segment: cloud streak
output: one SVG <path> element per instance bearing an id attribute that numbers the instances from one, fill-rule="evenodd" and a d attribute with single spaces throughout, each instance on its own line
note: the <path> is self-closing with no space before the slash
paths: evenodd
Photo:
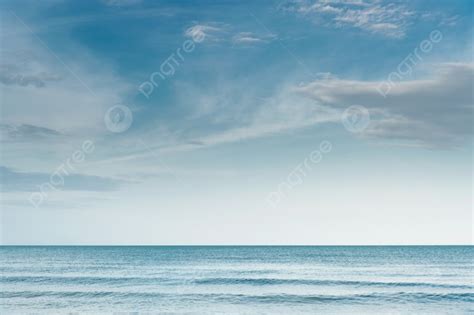
<path id="1" fill-rule="evenodd" d="M 226 24 L 214 22 L 215 23 L 197 24 L 185 29 L 184 36 L 192 39 L 198 42 L 219 43 L 228 43 L 230 42 L 234 45 L 247 46 L 268 43 L 276 39 L 276 35 L 272 34 L 260 34 L 256 32 L 246 31 L 245 32 L 239 31 Z"/>
<path id="2" fill-rule="evenodd" d="M 233 36 L 232 41 L 234 44 L 247 45 L 266 43 L 268 43 L 273 40 L 276 39 L 276 35 L 268 35 L 264 36 L 256 34 L 252 32 L 240 32 Z"/>
<path id="3" fill-rule="evenodd" d="M 31 192 L 38 191 L 40 185 L 44 183 L 49 183 L 50 179 L 50 174 L 38 172 L 29 172 L 17 171 L 7 167 L 0 166 L 0 191 L 5 192 Z M 79 174 L 69 174 L 71 175 L 65 176 L 64 183 L 58 190 L 71 191 L 113 191 L 118 189 L 120 185 L 125 183 L 121 180 L 104 177 Z"/>
<path id="4" fill-rule="evenodd" d="M 49 138 L 56 138 L 64 135 L 60 132 L 52 129 L 26 124 L 15 125 L 5 124 L 0 124 L 0 141 L 28 141 Z"/>

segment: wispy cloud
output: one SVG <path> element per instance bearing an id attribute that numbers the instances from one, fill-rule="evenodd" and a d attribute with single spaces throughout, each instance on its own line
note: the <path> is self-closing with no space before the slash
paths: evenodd
<path id="1" fill-rule="evenodd" d="M 304 0 L 302 1 L 292 1 L 286 2 L 279 7 L 285 11 L 293 12 L 310 19 L 318 25 L 322 25 L 339 28 L 344 27 L 354 27 L 371 33 L 393 38 L 402 38 L 406 35 L 407 28 L 416 13 L 400 3 L 393 3 L 385 4 L 377 0 L 362 0 L 358 1 L 354 0 Z"/>
<path id="2" fill-rule="evenodd" d="M 462 20 L 461 16 L 457 15 L 450 15 L 445 12 L 426 12 L 422 14 L 421 13 L 420 17 L 422 20 L 435 22 L 436 21 L 437 21 L 439 26 L 444 26 L 453 27 L 455 26 Z"/>
<path id="3" fill-rule="evenodd" d="M 143 1 L 141 0 L 102 0 L 102 4 L 103 3 L 108 6 L 119 6 L 117 7 L 126 6 L 132 6 L 138 4 L 139 4 Z"/>
<path id="4" fill-rule="evenodd" d="M 252 32 L 240 32 L 233 36 L 232 41 L 235 44 L 248 45 L 264 43 L 267 43 L 275 39 L 277 37 L 274 35 L 259 35 Z"/>
<path id="5" fill-rule="evenodd" d="M 110 158 L 106 158 L 97 162 L 104 163 L 141 159 L 161 153 L 185 152 L 248 140 L 272 136 L 319 124 L 339 122 L 341 110 L 322 106 L 313 100 L 300 96 L 298 91 L 293 90 L 293 87 L 283 87 L 273 97 L 265 98 L 255 97 L 250 90 L 238 99 L 233 95 L 242 93 L 242 89 L 235 86 L 233 90 L 222 91 L 213 95 L 201 95 L 200 99 L 195 93 L 185 96 L 195 100 L 195 106 L 204 109 L 192 114 L 183 129 L 174 133 L 180 135 L 167 143 L 156 143 L 156 139 L 170 139 L 170 135 L 157 137 L 155 133 L 146 138 L 149 145 L 147 150 L 136 150 L 127 153 L 117 154 Z"/>
<path id="6" fill-rule="evenodd" d="M 201 24 L 197 24 L 186 29 L 183 36 L 195 39 L 203 39 L 197 42 L 219 43 L 217 42 L 226 43 L 230 42 L 234 45 L 238 45 L 247 46 L 257 44 L 268 43 L 277 38 L 275 34 L 261 34 L 249 31 L 239 31 L 234 27 L 222 23 L 212 22 L 214 23 Z"/>
<path id="7" fill-rule="evenodd" d="M 370 111 L 372 120 L 369 127 L 360 135 L 370 140 L 401 140 L 404 145 L 413 145 L 427 147 L 452 148 L 461 145 L 471 133 L 472 96 L 473 68 L 472 64 L 451 64 L 435 64 L 429 68 L 425 79 L 400 82 L 392 89 L 390 94 L 385 98 L 378 92 L 380 81 L 368 81 L 341 79 L 328 73 L 322 73 L 316 81 L 298 86 L 288 86 L 269 98 L 258 98 L 249 90 L 242 96 L 231 89 L 219 88 L 220 93 L 213 92 L 208 94 L 202 90 L 181 85 L 182 103 L 190 103 L 191 99 L 195 111 L 187 120 L 188 127 L 178 132 L 181 136 L 170 143 L 150 144 L 150 150 L 143 150 L 115 156 L 112 161 L 124 161 L 145 158 L 156 153 L 190 151 L 219 145 L 264 137 L 327 123 L 340 124 L 342 111 L 352 105 L 362 105 Z M 196 126 L 216 126 L 205 130 L 192 128 L 192 122 L 197 122 Z M 460 79 L 455 81 L 451 80 L 452 76 Z"/>
<path id="8" fill-rule="evenodd" d="M 209 24 L 197 24 L 190 27 L 185 30 L 184 35 L 187 37 L 195 39 L 202 38 L 198 41 L 207 41 L 214 42 L 222 40 L 222 37 L 224 33 L 224 26 L 220 24 L 216 23 L 211 23 Z"/>

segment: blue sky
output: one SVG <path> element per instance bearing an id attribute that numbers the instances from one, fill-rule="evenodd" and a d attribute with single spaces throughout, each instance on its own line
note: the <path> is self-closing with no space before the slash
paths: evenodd
<path id="1" fill-rule="evenodd" d="M 132 0 L 52 1 L 2 1 L 1 14 L 0 101 L 2 242 L 6 244 L 464 244 L 472 242 L 472 106 L 473 66 L 472 59 L 473 1 L 375 1 L 363 0 L 253 1 L 148 1 Z M 321 150 L 322 143 L 330 143 L 330 150 Z M 311 161 L 312 153 L 322 155 Z"/>

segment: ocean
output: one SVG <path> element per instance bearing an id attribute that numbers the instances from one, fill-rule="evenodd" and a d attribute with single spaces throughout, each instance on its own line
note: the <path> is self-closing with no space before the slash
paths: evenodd
<path id="1" fill-rule="evenodd" d="M 474 247 L 470 246 L 238 246 L 81 246 L 26 247 L 3 246 L 0 250 L 0 314 L 7 314 L 143 314 L 431 314 L 474 314 L 473 274 Z"/>

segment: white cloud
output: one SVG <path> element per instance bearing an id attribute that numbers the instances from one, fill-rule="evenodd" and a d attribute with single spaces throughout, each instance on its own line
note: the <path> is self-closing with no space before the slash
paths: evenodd
<path id="1" fill-rule="evenodd" d="M 444 12 L 427 12 L 420 15 L 420 18 L 424 20 L 433 22 L 434 21 L 438 21 L 438 25 L 441 26 L 446 26 L 451 27 L 455 26 L 459 23 L 462 18 L 458 15 L 449 15 Z"/>
<path id="2" fill-rule="evenodd" d="M 186 29 L 184 35 L 191 38 L 196 39 L 203 39 L 201 40 L 197 40 L 198 42 L 203 40 L 208 41 L 220 41 L 224 31 L 223 27 L 218 25 L 202 24 L 197 24 Z"/>
<path id="3" fill-rule="evenodd" d="M 138 4 L 142 2 L 141 0 L 102 0 L 103 3 L 108 6 L 119 6 L 117 7 L 124 6 L 130 6 Z"/>
<path id="4" fill-rule="evenodd" d="M 290 1 L 281 7 L 283 10 L 296 13 L 306 17 L 318 24 L 335 27 L 354 27 L 371 33 L 393 38 L 404 38 L 408 26 L 415 13 L 404 6 L 396 3 L 384 4 L 377 0 L 371 1 L 329 0 L 317 0 L 305 1 Z"/>
<path id="5" fill-rule="evenodd" d="M 232 42 L 233 45 L 238 45 L 247 46 L 257 44 L 268 43 L 276 38 L 276 35 L 272 34 L 258 34 L 254 32 L 237 32 L 228 25 L 214 22 L 215 23 L 203 24 L 197 24 L 186 29 L 183 35 L 190 38 L 198 42 L 206 41 L 210 43 L 227 43 Z"/>
<path id="6" fill-rule="evenodd" d="M 273 35 L 265 35 L 265 36 L 254 34 L 256 33 L 248 32 L 240 32 L 233 36 L 232 41 L 235 44 L 250 45 L 252 44 L 267 43 L 275 39 L 277 37 Z"/>

